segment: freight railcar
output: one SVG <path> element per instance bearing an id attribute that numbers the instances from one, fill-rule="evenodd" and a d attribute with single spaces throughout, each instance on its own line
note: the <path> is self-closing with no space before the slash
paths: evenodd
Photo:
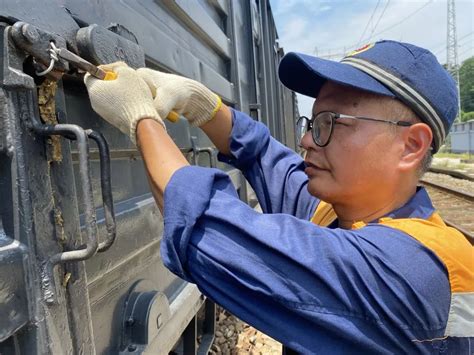
<path id="1" fill-rule="evenodd" d="M 83 0 L 0 0 L 0 354 L 102 354 L 133 353 L 165 354 L 171 351 L 178 353 L 205 353 L 212 342 L 214 327 L 214 304 L 202 296 L 196 287 L 181 280 L 163 267 L 159 251 L 162 229 L 162 219 L 150 192 L 140 155 L 127 137 L 98 117 L 91 109 L 80 70 L 61 58 L 52 58 L 51 47 L 67 49 L 95 64 L 121 60 L 136 68 L 145 66 L 183 75 L 200 81 L 220 95 L 225 103 L 249 114 L 269 127 L 273 135 L 284 144 L 295 149 L 294 123 L 297 112 L 295 95 L 280 85 L 275 71 L 284 51 L 279 46 L 270 6 L 267 0 L 234 1 L 230 0 Z M 194 164 L 219 167 L 229 173 L 242 200 L 248 200 L 247 185 L 241 173 L 217 162 L 215 149 L 205 136 L 182 119 L 177 123 L 167 123 L 168 131 L 187 158 Z"/>

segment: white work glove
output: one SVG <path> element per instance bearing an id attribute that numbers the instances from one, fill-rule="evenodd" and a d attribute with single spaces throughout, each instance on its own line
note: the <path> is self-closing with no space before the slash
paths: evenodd
<path id="1" fill-rule="evenodd" d="M 222 104 L 220 97 L 198 82 L 181 76 L 165 73 L 145 68 L 141 68 L 136 71 L 140 76 L 149 86 L 154 97 L 154 106 L 161 117 L 169 117 L 173 120 L 169 115 L 174 113 L 172 111 L 184 116 L 192 126 L 198 127 L 211 120 L 220 108 Z"/>
<path id="2" fill-rule="evenodd" d="M 89 74 L 85 74 L 84 81 L 88 91 L 92 107 L 95 111 L 107 121 L 129 136 L 133 143 L 136 144 L 136 126 L 141 119 L 150 118 L 158 122 L 164 127 L 164 123 L 155 109 L 152 95 L 148 86 L 134 70 L 122 62 L 114 63 L 100 66 L 100 68 L 106 71 L 112 71 L 117 74 L 117 78 L 113 80 L 101 80 L 94 77 Z"/>

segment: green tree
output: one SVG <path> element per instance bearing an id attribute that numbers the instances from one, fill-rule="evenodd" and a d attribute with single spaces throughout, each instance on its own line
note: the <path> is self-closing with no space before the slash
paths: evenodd
<path id="1" fill-rule="evenodd" d="M 465 122 L 470 120 L 474 120 L 474 111 L 470 111 L 472 112 L 461 112 L 461 122 Z"/>
<path id="2" fill-rule="evenodd" d="M 470 115 L 466 115 L 467 113 L 474 112 L 474 57 L 471 57 L 463 62 L 460 68 L 459 73 L 460 86 L 461 108 L 465 114 L 464 116 L 472 119 Z"/>

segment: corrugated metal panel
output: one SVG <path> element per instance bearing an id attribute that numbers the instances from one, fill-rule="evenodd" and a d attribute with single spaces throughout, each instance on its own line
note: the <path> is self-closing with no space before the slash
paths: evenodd
<path id="1" fill-rule="evenodd" d="M 276 29 L 267 0 L 244 2 L 225 0 L 178 0 L 100 1 L 50 0 L 41 2 L 0 1 L 0 14 L 11 23 L 22 20 L 64 36 L 70 48 L 76 49 L 75 34 L 79 28 L 94 24 L 106 27 L 120 25 L 144 49 L 147 66 L 180 74 L 200 81 L 220 95 L 226 103 L 248 113 L 268 125 L 273 135 L 289 147 L 294 148 L 294 120 L 296 112 L 294 95 L 278 83 L 276 69 L 283 52 L 278 46 Z M 161 216 L 151 196 L 140 156 L 127 137 L 92 112 L 84 85 L 74 76 L 66 76 L 61 82 L 56 99 L 59 120 L 103 133 L 111 148 L 113 194 L 117 219 L 117 241 L 107 252 L 98 254 L 89 260 L 57 269 L 58 280 L 71 270 L 72 276 L 69 286 L 60 292 L 62 303 L 48 309 L 48 314 L 35 330 L 23 332 L 19 342 L 23 353 L 72 351 L 88 353 L 115 353 L 119 350 L 122 328 L 123 304 L 132 286 L 142 279 L 147 279 L 154 289 L 164 293 L 171 305 L 183 295 L 185 284 L 165 269 L 161 262 L 159 252 L 162 229 Z M 79 228 L 84 229 L 84 201 L 79 193 L 80 187 L 77 144 L 62 140 L 64 161 L 60 164 L 48 163 L 48 149 L 43 138 L 37 138 L 16 121 L 31 114 L 34 108 L 31 101 L 25 109 L 19 104 L 26 96 L 21 92 L 14 95 L 8 86 L 4 95 L 13 108 L 1 113 L 0 122 L 6 120 L 18 123 L 17 156 L 24 154 L 29 167 L 26 180 L 35 190 L 32 196 L 35 214 L 22 210 L 36 227 L 29 238 L 24 240 L 32 257 L 41 259 L 60 248 L 55 238 L 57 226 L 51 216 L 62 210 L 65 230 L 70 243 L 77 243 Z M 192 147 L 208 148 L 212 145 L 200 130 L 192 130 L 183 119 L 177 124 L 167 123 L 169 133 L 191 162 L 206 166 L 214 165 L 215 155 L 203 152 L 193 160 Z M 18 198 L 12 191 L 12 178 L 17 172 L 9 167 L 19 164 L 16 155 L 12 160 L 0 158 L 1 165 L 9 166 L 0 173 L 0 182 L 10 182 L 1 186 L 1 191 L 12 195 L 11 207 L 0 209 L 3 223 L 0 232 L 11 238 L 19 239 L 17 233 L 30 228 L 28 223 L 15 222 L 19 232 L 12 227 L 13 214 L 12 209 Z M 91 142 L 91 171 L 95 206 L 98 212 L 99 235 L 102 241 L 106 233 L 103 217 L 98 154 Z M 219 164 L 228 171 L 242 198 L 246 199 L 246 187 L 241 173 Z M 184 329 L 165 330 L 170 344 L 179 337 Z M 40 340 L 45 333 L 54 333 L 55 329 L 60 329 L 55 337 Z M 39 295 L 38 284 L 30 284 L 31 288 Z M 0 133 L 0 155 L 5 144 Z M 31 314 L 44 315 L 39 307 Z M 190 302 L 195 306 L 203 302 L 198 299 Z M 186 291 L 192 298 L 196 293 Z"/>

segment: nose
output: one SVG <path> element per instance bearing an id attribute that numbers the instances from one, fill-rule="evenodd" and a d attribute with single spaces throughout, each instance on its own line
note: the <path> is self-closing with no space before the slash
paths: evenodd
<path id="1" fill-rule="evenodd" d="M 311 132 L 309 131 L 303 135 L 303 136 L 300 144 L 303 149 L 307 150 L 312 149 L 316 149 L 317 147 L 312 138 Z"/>

